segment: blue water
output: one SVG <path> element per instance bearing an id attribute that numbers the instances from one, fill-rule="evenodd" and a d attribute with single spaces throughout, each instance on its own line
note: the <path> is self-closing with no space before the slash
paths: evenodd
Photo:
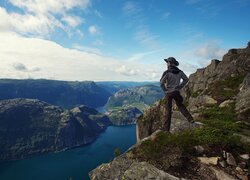
<path id="1" fill-rule="evenodd" d="M 106 131 L 99 136 L 97 140 L 90 144 L 83 147 L 77 148 L 70 150 L 58 153 L 52 153 L 44 155 L 39 156 L 32 158 L 21 160 L 0 164 L 0 180 L 71 180 L 85 180 L 89 179 L 88 172 L 90 171 L 99 165 L 108 162 L 114 158 L 114 149 L 119 148 L 123 152 L 125 151 L 136 142 L 136 135 L 135 125 L 131 125 L 129 126 L 121 126 L 123 127 L 112 126 L 108 127 Z"/>

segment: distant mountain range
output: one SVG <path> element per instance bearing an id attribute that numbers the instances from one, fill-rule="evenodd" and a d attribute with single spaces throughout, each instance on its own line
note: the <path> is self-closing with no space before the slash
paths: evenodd
<path id="1" fill-rule="evenodd" d="M 60 106 L 64 108 L 71 108 L 78 105 L 85 105 L 96 108 L 97 107 L 104 106 L 108 99 L 112 94 L 92 81 L 76 82 L 78 81 L 68 81 L 46 80 L 42 79 L 34 80 L 27 79 L 27 80 L 2 79 L 0 80 L 0 100 L 18 98 L 23 98 L 38 99 L 47 102 L 51 104 Z"/>
<path id="2" fill-rule="evenodd" d="M 107 111 L 105 114 L 109 117 L 113 124 L 118 125 L 136 124 L 135 123 L 136 119 L 141 115 L 143 114 L 143 111 L 149 107 L 158 100 L 162 98 L 163 97 L 163 93 L 160 87 L 155 85 L 143 85 L 141 86 L 133 87 L 122 89 L 120 90 L 110 97 L 105 107 Z"/>
<path id="3" fill-rule="evenodd" d="M 99 133 L 106 129 L 106 127 L 112 124 L 107 116 L 99 113 L 94 109 L 84 106 L 76 107 L 70 110 L 64 110 L 58 106 L 54 106 L 38 100 L 30 99 L 12 99 L 10 100 L 4 100 L 0 101 L 0 161 L 20 159 L 44 153 L 59 151 L 86 144 L 92 142 L 97 137 Z"/>
<path id="4" fill-rule="evenodd" d="M 110 97 L 106 105 L 105 106 L 107 110 L 111 110 L 117 108 L 119 108 L 125 106 L 130 106 L 138 108 L 141 111 L 153 104 L 156 101 L 162 98 L 163 97 L 163 93 L 160 87 L 155 85 L 144 85 L 142 86 L 132 87 L 120 90 Z"/>
<path id="5" fill-rule="evenodd" d="M 122 81 L 104 81 L 102 82 L 96 82 L 96 84 L 110 92 L 112 94 L 113 94 L 122 89 L 130 88 L 139 86 L 148 85 L 152 85 L 159 86 L 159 82 L 138 82 Z"/>

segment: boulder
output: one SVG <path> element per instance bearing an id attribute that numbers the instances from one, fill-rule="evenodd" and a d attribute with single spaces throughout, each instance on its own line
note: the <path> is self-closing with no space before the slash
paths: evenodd
<path id="1" fill-rule="evenodd" d="M 227 164 L 234 166 L 238 166 L 237 165 L 236 161 L 234 157 L 231 153 L 226 153 L 227 158 L 226 159 Z"/>
<path id="2" fill-rule="evenodd" d="M 229 107 L 229 106 L 236 101 L 233 100 L 227 100 L 223 102 L 218 106 L 221 108 L 225 107 Z"/>
<path id="3" fill-rule="evenodd" d="M 240 91 L 237 96 L 235 108 L 237 117 L 238 120 L 247 121 L 245 122 L 250 122 L 250 73 L 248 73 L 248 74 L 245 78 L 241 86 Z"/>
<path id="4" fill-rule="evenodd" d="M 210 96 L 206 95 L 202 95 L 195 98 L 191 97 L 189 99 L 189 104 L 188 108 L 189 108 L 191 112 L 194 112 L 204 107 L 207 107 L 212 106 L 217 104 L 217 101 Z"/>
<path id="5" fill-rule="evenodd" d="M 214 167 L 210 167 L 211 170 L 215 173 L 217 180 L 236 180 L 238 179 L 234 177 L 223 171 L 219 169 Z"/>
<path id="6" fill-rule="evenodd" d="M 208 165 L 217 165 L 218 163 L 218 161 L 219 157 L 198 157 L 198 160 L 202 163 Z"/>
<path id="7" fill-rule="evenodd" d="M 125 179 L 143 179 L 147 180 L 147 179 L 168 180 L 180 180 L 180 178 L 176 177 L 165 172 L 146 162 L 138 162 L 137 160 L 133 160 L 129 159 L 124 156 L 120 156 L 120 157 L 114 159 L 111 163 L 103 164 L 89 173 L 90 179 L 92 180 L 96 180 Z"/>

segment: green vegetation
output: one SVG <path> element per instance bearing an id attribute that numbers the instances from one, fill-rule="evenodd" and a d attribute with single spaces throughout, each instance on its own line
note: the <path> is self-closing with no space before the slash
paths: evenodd
<path id="1" fill-rule="evenodd" d="M 207 89 L 205 93 L 207 94 L 211 94 L 213 98 L 215 98 L 217 101 L 222 102 L 227 99 L 229 99 L 237 94 L 239 90 L 239 85 L 243 82 L 245 75 L 239 75 L 235 77 L 229 77 L 222 81 L 217 81 L 211 85 L 209 89 Z"/>
<path id="2" fill-rule="evenodd" d="M 117 157 L 121 155 L 121 152 L 119 148 L 116 148 L 114 151 L 114 156 Z"/>
<path id="3" fill-rule="evenodd" d="M 246 153 L 250 151 L 250 147 L 249 144 L 244 144 L 241 142 L 239 137 L 234 135 L 236 133 L 242 133 L 245 126 L 242 124 L 235 123 L 234 118 L 235 115 L 233 111 L 234 107 L 233 105 L 229 108 L 219 108 L 218 106 L 207 108 L 202 111 L 203 117 L 200 121 L 205 125 L 202 127 L 190 129 L 177 134 L 171 134 L 164 132 L 159 133 L 154 141 L 148 140 L 144 141 L 139 148 L 134 148 L 133 152 L 136 156 L 148 160 L 154 160 L 160 158 L 164 153 L 174 148 L 178 148 L 184 150 L 185 153 L 190 153 L 193 151 L 193 147 L 197 145 L 207 145 L 216 151 L 228 150 L 240 153 Z"/>

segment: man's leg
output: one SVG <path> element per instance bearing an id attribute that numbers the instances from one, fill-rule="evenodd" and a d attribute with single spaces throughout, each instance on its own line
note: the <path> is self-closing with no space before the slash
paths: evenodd
<path id="1" fill-rule="evenodd" d="M 171 122 L 172 108 L 172 95 L 173 94 L 169 93 L 165 96 L 166 103 L 166 107 L 165 105 L 166 111 L 166 115 L 165 119 L 163 123 L 163 129 L 167 131 L 171 130 L 170 129 Z"/>
<path id="2" fill-rule="evenodd" d="M 174 100 L 175 98 L 176 104 L 178 107 L 178 108 L 180 111 L 186 118 L 189 122 L 193 122 L 194 121 L 192 116 L 184 105 L 183 102 L 183 98 L 178 91 L 176 91 L 174 97 L 173 95 Z"/>

